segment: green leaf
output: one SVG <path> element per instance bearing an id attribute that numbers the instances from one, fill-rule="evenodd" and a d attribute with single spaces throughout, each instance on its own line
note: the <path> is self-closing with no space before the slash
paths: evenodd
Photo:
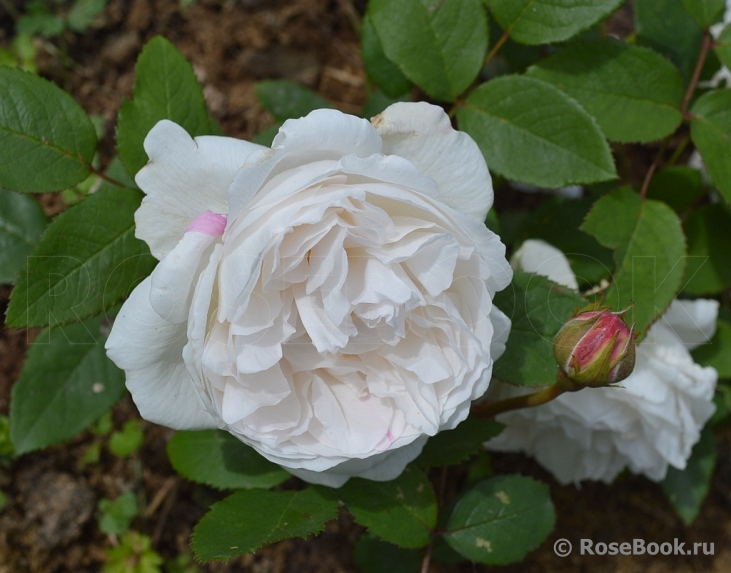
<path id="1" fill-rule="evenodd" d="M 596 120 L 609 140 L 621 142 L 647 142 L 660 139 L 674 132 L 682 120 L 680 108 L 684 92 L 683 81 L 677 69 L 663 57 L 649 49 L 630 45 L 622 41 L 611 39 L 577 42 L 530 67 L 527 74 L 551 83 L 579 102 Z"/>
<path id="2" fill-rule="evenodd" d="M 404 548 L 416 548 L 426 546 L 429 542 L 431 532 L 437 525 L 437 502 L 435 493 L 428 479 L 421 471 L 408 467 L 397 479 L 386 482 L 379 482 L 358 478 L 352 478 L 341 488 L 337 490 L 337 494 L 360 525 L 367 527 L 369 531 L 384 540 Z"/>
<path id="3" fill-rule="evenodd" d="M 191 481 L 208 485 L 220 489 L 231 489 L 268 488 L 278 485 L 291 477 L 289 473 L 261 456 L 251 448 L 227 432 L 216 430 L 180 431 L 168 442 L 167 449 L 169 459 L 176 471 Z"/>
<path id="4" fill-rule="evenodd" d="M 494 565 L 502 565 L 522 560 L 529 551 L 539 546 L 552 531 L 555 523 L 555 513 L 547 485 L 527 477 L 516 475 L 506 475 L 483 481 L 463 495 L 456 505 L 448 521 L 445 539 L 455 550 L 472 561 Z"/>
<path id="5" fill-rule="evenodd" d="M 552 385 L 555 381 L 557 366 L 553 353 L 553 339 L 558 331 L 573 313 L 575 309 L 586 304 L 585 299 L 572 290 L 557 284 L 543 276 L 516 271 L 511 285 L 496 295 L 494 301 L 496 306 L 511 319 L 512 325 L 504 355 L 495 362 L 493 374 L 498 379 L 520 386 L 543 386 Z"/>
<path id="6" fill-rule="evenodd" d="M 548 188 L 601 181 L 616 178 L 616 173 L 609 146 L 594 119 L 577 103 L 551 84 L 537 79 L 519 76 L 502 76 L 484 84 L 474 91 L 457 113 L 460 127 L 474 138 L 480 147 L 491 170 L 513 180 Z"/>
<path id="7" fill-rule="evenodd" d="M 387 58 L 385 54 L 370 17 L 366 13 L 362 23 L 361 54 L 368 75 L 388 97 L 395 98 L 404 94 L 410 90 L 412 84 L 396 65 Z"/>
<path id="8" fill-rule="evenodd" d="M 20 192 L 47 192 L 61 190 L 83 181 L 90 173 L 88 166 L 96 150 L 97 140 L 93 125 L 83 109 L 67 94 L 54 84 L 35 75 L 18 69 L 2 66 L 0 72 L 0 186 Z"/>
<path id="9" fill-rule="evenodd" d="M 701 28 L 706 28 L 717 21 L 726 7 L 726 0 L 683 0 L 683 4 L 686 9 Z"/>
<path id="10" fill-rule="evenodd" d="M 677 212 L 681 213 L 698 201 L 706 192 L 703 185 L 701 171 L 690 167 L 674 165 L 660 170 L 653 176 L 649 185 L 647 194 L 647 198 L 660 200 L 666 203 Z"/>
<path id="11" fill-rule="evenodd" d="M 134 176 L 147 162 L 148 158 L 143 147 L 143 142 L 149 131 L 162 119 L 168 119 L 180 125 L 193 137 L 204 135 L 220 135 L 220 129 L 207 111 L 201 88 L 197 81 L 191 65 L 172 43 L 158 35 L 148 42 L 140 55 L 135 68 L 136 76 L 133 101 L 125 100 L 120 108 L 117 133 L 117 152 L 129 175 Z"/>
<path id="12" fill-rule="evenodd" d="M 701 46 L 703 31 L 692 19 L 684 7 L 682 0 L 634 0 L 635 29 L 640 43 L 654 49 L 670 59 L 680 70 L 685 80 L 690 80 Z"/>
<path id="13" fill-rule="evenodd" d="M 641 196 L 624 186 L 599 199 L 589 213 L 581 229 L 593 236 L 603 245 L 614 250 L 616 266 L 612 283 L 605 292 L 604 302 L 616 310 L 623 309 L 634 303 L 627 316 L 630 323 L 636 323 L 636 329 L 643 337 L 652 322 L 661 315 L 676 296 L 681 287 L 686 261 L 685 239 L 678 216 L 666 204 L 652 200 L 642 201 Z"/>
<path id="14" fill-rule="evenodd" d="M 421 551 L 417 549 L 403 549 L 381 540 L 370 534 L 364 534 L 357 540 L 353 553 L 353 562 L 361 573 L 419 573 L 422 559 Z"/>
<path id="15" fill-rule="evenodd" d="M 140 421 L 133 419 L 125 422 L 122 430 L 113 432 L 110 437 L 108 446 L 111 453 L 116 456 L 122 458 L 131 456 L 136 451 L 140 448 L 144 440 L 145 435 Z"/>
<path id="16" fill-rule="evenodd" d="M 707 93 L 698 99 L 692 108 L 691 137 L 703 159 L 708 173 L 718 189 L 727 201 L 731 205 L 731 162 L 729 158 L 731 154 L 731 90 L 722 89 Z"/>
<path id="17" fill-rule="evenodd" d="M 468 459 L 477 453 L 484 450 L 483 443 L 498 435 L 504 426 L 496 421 L 469 417 L 452 430 L 440 432 L 428 440 L 422 452 L 414 463 L 419 466 L 426 469 L 432 467 L 458 464 Z"/>
<path id="18" fill-rule="evenodd" d="M 724 66 L 731 69 L 731 26 L 726 26 L 717 40 L 715 46 L 715 53 Z"/>
<path id="19" fill-rule="evenodd" d="M 255 551 L 264 545 L 292 537 L 304 537 L 322 531 L 326 522 L 337 516 L 337 502 L 327 489 L 315 487 L 297 491 L 278 491 L 242 490 L 213 505 L 210 510 L 194 528 L 192 544 L 196 557 L 201 561 L 226 560 L 238 555 Z"/>
<path id="20" fill-rule="evenodd" d="M 707 425 L 701 433 L 699 442 L 695 444 L 685 469 L 681 470 L 670 466 L 662 483 L 662 488 L 676 511 L 686 525 L 690 525 L 695 519 L 708 492 L 717 457 L 716 443 L 712 428 Z"/>
<path id="21" fill-rule="evenodd" d="M 731 378 L 731 324 L 720 320 L 717 323 L 717 329 L 715 334 L 709 342 L 696 348 L 691 351 L 694 361 L 703 366 L 711 366 L 717 370 L 719 378 L 724 379 Z"/>
<path id="22" fill-rule="evenodd" d="M 104 340 L 110 327 L 103 318 L 95 318 L 78 324 L 42 331 L 32 344 L 18 380 L 13 387 L 10 407 L 11 437 L 17 455 L 62 442 L 74 436 L 91 424 L 119 400 L 124 392 L 124 374 L 107 358 L 104 348 Z"/>
<path id="23" fill-rule="evenodd" d="M 446 101 L 452 101 L 469 87 L 480 71 L 487 50 L 488 38 L 487 18 L 480 0 L 449 0 L 442 2 L 431 0 L 372 0 L 369 4 L 367 15 L 372 23 L 386 58 L 397 65 L 404 74 L 434 99 Z"/>
<path id="24" fill-rule="evenodd" d="M 38 202 L 30 196 L 18 194 L 8 190 L 0 189 L 0 283 L 15 283 L 16 276 L 25 265 L 27 256 L 38 241 L 47 224 L 48 220 Z"/>
<path id="25" fill-rule="evenodd" d="M 512 39 L 523 44 L 531 45 L 558 42 L 566 40 L 589 28 L 612 13 L 622 2 L 622 0 L 486 0 L 495 18 L 503 29 L 509 32 Z"/>
<path id="26" fill-rule="evenodd" d="M 107 559 L 102 573 L 161 573 L 162 557 L 152 549 L 152 539 L 148 536 L 139 533 L 133 530 L 125 533 L 122 537 L 118 546 L 110 547 L 106 550 Z"/>
<path id="27" fill-rule="evenodd" d="M 131 522 L 136 516 L 138 512 L 138 506 L 136 497 L 133 491 L 126 491 L 114 500 L 104 498 L 99 501 L 98 507 L 102 514 L 99 519 L 99 528 L 101 532 L 106 534 L 121 535 L 129 529 Z"/>
<path id="28" fill-rule="evenodd" d="M 256 91 L 259 101 L 279 122 L 291 118 L 299 118 L 305 116 L 313 110 L 323 108 L 333 108 L 334 106 L 318 94 L 296 83 L 286 80 L 268 80 L 256 82 Z"/>
<path id="29" fill-rule="evenodd" d="M 67 19 L 68 24 L 71 29 L 77 32 L 84 32 L 93 24 L 96 19 L 104 10 L 108 0 L 76 0 L 72 6 Z"/>
<path id="30" fill-rule="evenodd" d="M 10 327 L 34 327 L 61 324 L 77 321 L 110 308 L 129 293 L 138 282 L 152 271 L 156 262 L 145 243 L 135 237 L 134 213 L 141 201 L 142 195 L 138 190 L 109 188 L 100 190 L 58 216 L 47 229 L 29 257 L 25 272 L 21 274 L 12 293 L 6 319 Z"/>
<path id="31" fill-rule="evenodd" d="M 685 272 L 684 291 L 694 295 L 710 295 L 720 293 L 731 285 L 731 265 L 729 265 L 729 255 L 731 251 L 731 213 L 725 205 L 717 204 L 704 207 L 690 215 L 684 222 L 684 228 L 688 241 L 688 264 Z"/>

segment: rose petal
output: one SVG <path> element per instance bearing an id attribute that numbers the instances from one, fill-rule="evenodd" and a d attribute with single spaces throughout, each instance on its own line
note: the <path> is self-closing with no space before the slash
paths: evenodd
<path id="1" fill-rule="evenodd" d="M 228 213 L 227 192 L 236 172 L 247 163 L 247 159 L 266 148 L 249 142 L 232 138 L 209 136 L 201 136 L 194 139 L 180 126 L 168 120 L 161 120 L 147 135 L 143 146 L 151 161 L 135 176 L 136 183 L 146 194 L 141 206 L 135 213 L 136 236 L 145 241 L 156 258 L 161 259 L 174 248 L 193 218 L 207 210 L 224 214 Z"/>
<path id="2" fill-rule="evenodd" d="M 453 129 L 449 118 L 442 108 L 423 102 L 413 103 L 399 102 L 388 107 L 384 112 L 372 119 L 372 123 L 383 139 L 383 153 L 406 158 L 416 166 L 420 172 L 435 179 L 439 186 L 438 199 L 453 208 L 483 223 L 493 202 L 493 189 L 490 175 L 479 147 L 468 134 Z"/>
<path id="3" fill-rule="evenodd" d="M 114 326 L 105 345 L 109 358 L 126 373 L 126 384 L 143 418 L 158 424 L 181 430 L 216 428 L 220 426 L 208 412 L 211 405 L 205 405 L 183 361 L 182 352 L 187 340 L 185 324 L 173 324 L 161 318 L 149 303 L 151 279 L 147 277 L 133 292 L 122 308 L 115 320 Z"/>
<path id="4" fill-rule="evenodd" d="M 529 273 L 534 273 L 548 278 L 554 282 L 578 291 L 578 283 L 567 259 L 561 251 L 544 241 L 531 239 L 525 241 L 513 255 L 510 262 L 514 269 Z"/>

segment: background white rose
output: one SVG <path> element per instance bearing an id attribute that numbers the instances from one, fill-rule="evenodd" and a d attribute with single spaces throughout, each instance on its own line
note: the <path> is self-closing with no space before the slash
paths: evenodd
<path id="1" fill-rule="evenodd" d="M 274 462 L 306 480 L 338 487 L 354 475 L 382 481 L 396 477 L 420 451 L 428 436 L 453 428 L 468 415 L 470 403 L 488 389 L 493 361 L 503 351 L 510 321 L 491 304 L 493 295 L 508 284 L 512 275 L 501 241 L 482 223 L 493 201 L 490 177 L 482 155 L 471 137 L 454 130 L 442 109 L 425 103 L 395 104 L 370 122 L 332 110 L 320 110 L 284 124 L 270 149 L 221 136 L 191 139 L 182 128 L 166 120 L 156 125 L 144 142 L 150 161 L 135 179 L 146 196 L 136 215 L 137 233 L 161 261 L 151 276 L 135 289 L 119 314 L 106 346 L 111 359 L 127 373 L 127 385 L 144 419 L 179 429 L 224 428 Z"/>
<path id="2" fill-rule="evenodd" d="M 669 465 L 683 469 L 700 432 L 715 410 L 712 400 L 717 379 L 717 372 L 711 367 L 704 368 L 694 363 L 689 350 L 708 341 L 714 334 L 719 303 L 712 300 L 675 300 L 661 318 L 649 330 L 646 338 L 637 346 L 635 371 L 617 387 L 593 388 L 565 394 L 542 406 L 505 413 L 495 418 L 506 426 L 501 434 L 487 443 L 488 449 L 499 451 L 523 451 L 532 456 L 563 484 L 589 479 L 610 482 L 626 467 L 655 481 L 663 479 Z M 511 262 L 516 270 L 539 273 L 565 286 L 576 288 L 575 278 L 563 253 L 543 241 L 532 240 L 525 242 Z M 507 384 L 494 382 L 488 393 L 489 399 L 500 399 L 518 394 L 521 390 Z"/>

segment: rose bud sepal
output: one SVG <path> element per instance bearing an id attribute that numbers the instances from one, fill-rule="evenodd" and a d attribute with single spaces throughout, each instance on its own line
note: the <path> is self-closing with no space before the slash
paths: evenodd
<path id="1" fill-rule="evenodd" d="M 616 313 L 595 305 L 579 311 L 559 331 L 554 340 L 554 355 L 559 365 L 558 382 L 568 390 L 577 390 L 584 387 L 600 387 L 619 382 L 629 376 L 634 369 L 635 357 L 635 339 L 634 326 L 628 327 L 623 317 L 629 308 Z"/>

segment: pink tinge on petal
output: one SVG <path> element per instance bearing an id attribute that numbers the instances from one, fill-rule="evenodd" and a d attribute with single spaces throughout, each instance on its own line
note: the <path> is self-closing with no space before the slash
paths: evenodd
<path id="1" fill-rule="evenodd" d="M 210 211 L 205 211 L 193 219 L 184 232 L 200 232 L 215 237 L 220 235 L 224 232 L 227 222 L 227 217 L 224 215 L 214 213 Z"/>
<path id="2" fill-rule="evenodd" d="M 393 442 L 395 439 L 395 438 L 390 430 L 390 428 L 387 432 L 386 437 L 387 438 L 389 442 Z"/>

